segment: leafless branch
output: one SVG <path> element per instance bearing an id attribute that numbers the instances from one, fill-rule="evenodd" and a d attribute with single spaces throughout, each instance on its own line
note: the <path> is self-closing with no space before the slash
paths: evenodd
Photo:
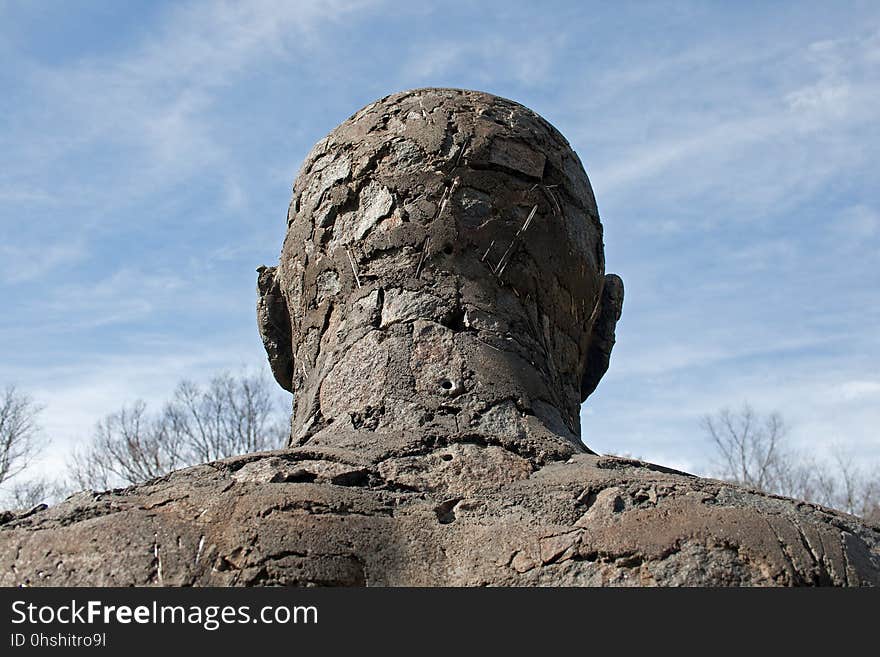
<path id="1" fill-rule="evenodd" d="M 813 502 L 867 518 L 880 516 L 880 471 L 867 476 L 848 453 L 839 446 L 832 446 L 833 456 L 830 463 L 817 462 L 812 456 L 804 455 L 786 444 L 788 431 L 780 414 L 774 413 L 761 417 L 746 403 L 738 412 L 725 409 L 702 419 L 702 428 L 715 447 L 715 473 L 719 478 L 756 488 L 763 491 Z"/>
<path id="2" fill-rule="evenodd" d="M 0 483 L 5 482 L 25 470 L 45 445 L 41 439 L 37 418 L 42 408 L 27 395 L 18 391 L 14 386 L 8 386 L 0 397 Z"/>
<path id="3" fill-rule="evenodd" d="M 120 484 L 140 483 L 163 475 L 174 469 L 245 453 L 281 447 L 287 439 L 287 427 L 271 393 L 271 385 L 265 377 L 247 375 L 235 376 L 225 373 L 217 376 L 204 387 L 189 381 L 181 381 L 171 399 L 157 415 L 149 415 L 144 402 L 138 402 L 104 418 L 96 427 L 91 442 L 74 454 L 69 466 L 71 478 L 79 487 L 105 489 Z"/>

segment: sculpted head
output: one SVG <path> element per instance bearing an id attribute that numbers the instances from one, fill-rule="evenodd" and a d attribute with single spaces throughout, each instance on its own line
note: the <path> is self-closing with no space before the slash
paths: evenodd
<path id="1" fill-rule="evenodd" d="M 578 158 L 562 135 L 538 115 L 517 103 L 484 93 L 447 89 L 424 89 L 392 95 L 360 110 L 313 147 L 296 179 L 288 215 L 288 228 L 278 268 L 259 268 L 258 324 L 278 384 L 294 393 L 293 444 L 301 444 L 317 434 L 335 431 L 419 431 L 431 433 L 517 436 L 544 433 L 578 442 L 580 404 L 595 388 L 607 367 L 624 293 L 620 279 L 604 272 L 602 229 L 590 183 Z"/>

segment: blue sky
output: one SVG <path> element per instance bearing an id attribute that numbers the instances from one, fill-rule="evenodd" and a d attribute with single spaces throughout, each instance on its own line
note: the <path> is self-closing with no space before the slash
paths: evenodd
<path id="1" fill-rule="evenodd" d="M 793 443 L 822 457 L 836 444 L 867 463 L 880 463 L 880 118 L 880 6 L 876 2 L 694 3 L 483 2 L 401 3 L 337 0 L 315 2 L 0 1 L 0 350 L 0 385 L 14 383 L 47 407 L 41 421 L 54 446 L 38 467 L 56 473 L 73 445 L 87 438 L 95 421 L 136 398 L 159 404 L 183 376 L 202 381 L 218 370 L 261 367 L 264 359 L 254 320 L 255 266 L 278 261 L 292 179 L 313 143 L 367 102 L 399 90 L 427 85 L 481 89 L 519 101 L 542 114 L 568 136 L 592 179 L 606 233 L 607 270 L 622 274 L 628 291 L 610 372 L 582 412 L 585 442 L 596 450 L 631 454 L 693 471 L 704 471 L 710 448 L 698 425 L 701 415 L 748 400 L 760 411 L 779 410 L 790 424 Z"/>

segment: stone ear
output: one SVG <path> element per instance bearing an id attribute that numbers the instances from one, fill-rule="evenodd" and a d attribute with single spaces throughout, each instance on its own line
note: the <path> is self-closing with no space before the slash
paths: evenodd
<path id="1" fill-rule="evenodd" d="M 258 273 L 257 290 L 258 295 L 257 306 L 257 319 L 258 327 L 274 377 L 281 387 L 292 393 L 293 358 L 290 319 L 289 314 L 276 273 L 276 267 L 261 266 L 256 269 Z"/>
<path id="2" fill-rule="evenodd" d="M 603 286 L 600 298 L 600 306 L 592 328 L 584 372 L 581 384 L 581 402 L 585 401 L 589 395 L 593 393 L 607 370 L 609 366 L 610 357 L 615 341 L 615 326 L 621 315 L 624 295 L 624 287 L 622 279 L 617 274 L 608 274 L 604 277 Z"/>

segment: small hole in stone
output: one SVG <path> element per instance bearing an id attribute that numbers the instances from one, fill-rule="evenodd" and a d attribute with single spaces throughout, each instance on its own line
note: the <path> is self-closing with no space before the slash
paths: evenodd
<path id="1" fill-rule="evenodd" d="M 447 243 L 443 248 L 443 253 L 447 255 L 451 255 L 454 251 L 453 245 Z"/>
<path id="2" fill-rule="evenodd" d="M 441 459 L 445 461 L 449 461 L 453 460 L 453 456 L 450 454 L 442 454 L 441 457 Z"/>
<path id="3" fill-rule="evenodd" d="M 462 307 L 457 307 L 446 313 L 446 314 L 440 321 L 442 325 L 454 331 L 458 332 L 466 330 L 468 328 L 465 323 L 466 311 Z"/>
<path id="4" fill-rule="evenodd" d="M 455 505 L 462 499 L 460 498 L 453 498 L 443 502 L 434 509 L 439 523 L 442 524 L 450 524 L 456 520 L 456 516 L 454 510 Z"/>
<path id="5" fill-rule="evenodd" d="M 441 387 L 445 390 L 450 390 L 453 388 L 453 384 L 450 380 L 446 379 L 441 383 Z"/>

